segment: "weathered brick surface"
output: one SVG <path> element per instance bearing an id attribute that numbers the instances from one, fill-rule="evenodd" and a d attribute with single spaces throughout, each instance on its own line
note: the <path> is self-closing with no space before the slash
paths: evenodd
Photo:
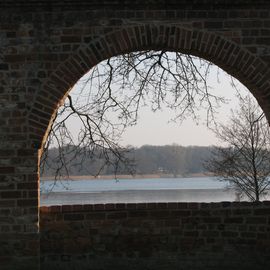
<path id="1" fill-rule="evenodd" d="M 40 207 L 41 269 L 109 269 L 192 269 L 256 269 L 265 270 L 270 268 L 270 230 L 269 201 L 257 204 L 249 203 L 227 203 L 195 203 L 166 203 L 132 204 L 131 208 L 129 204 L 81 205 Z"/>
<path id="2" fill-rule="evenodd" d="M 194 54 L 213 62 L 245 84 L 258 100 L 269 120 L 270 118 L 270 2 L 266 0 L 222 0 L 157 0 L 153 1 L 131 0 L 120 1 L 72 0 L 63 1 L 57 0 L 40 1 L 36 0 L 1 0 L 0 6 L 0 210 L 4 210 L 0 215 L 0 255 L 1 269 L 10 268 L 12 260 L 14 269 L 13 255 L 19 263 L 21 259 L 26 266 L 35 264 L 36 250 L 25 252 L 28 241 L 35 235 L 38 242 L 38 183 L 39 176 L 38 165 L 41 145 L 46 138 L 46 132 L 52 116 L 69 89 L 92 67 L 108 57 L 131 51 L 150 49 L 165 49 Z M 162 219 L 166 213 L 162 205 L 158 205 L 159 211 L 151 214 L 155 218 Z M 249 220 L 250 224 L 259 221 L 264 225 L 265 220 L 258 214 Z M 120 215 L 125 219 L 121 206 L 117 206 L 120 212 L 111 216 L 111 223 Z M 15 244 L 5 238 L 7 231 L 21 244 Z M 145 215 L 149 217 L 150 213 L 135 212 L 131 215 Z M 177 215 L 187 215 L 191 212 L 176 212 Z M 189 205 L 187 209 L 196 209 L 197 205 Z M 219 220 L 209 219 L 214 224 Z M 141 205 L 140 211 L 144 209 L 145 205 Z M 184 203 L 181 209 L 186 209 Z M 134 205 L 128 205 L 132 210 Z M 95 206 L 96 210 L 100 207 L 105 206 Z"/>

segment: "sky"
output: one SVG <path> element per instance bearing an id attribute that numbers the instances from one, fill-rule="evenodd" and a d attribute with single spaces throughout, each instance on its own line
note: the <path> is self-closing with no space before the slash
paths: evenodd
<path id="1" fill-rule="evenodd" d="M 152 112 L 149 107 L 142 107 L 139 111 L 138 121 L 137 125 L 127 128 L 125 132 L 122 136 L 120 142 L 122 146 L 131 145 L 137 147 L 147 144 L 152 145 L 159 145 L 176 144 L 184 146 L 194 145 L 205 146 L 219 144 L 220 143 L 211 130 L 207 128 L 205 121 L 206 120 L 205 111 L 200 111 L 199 115 L 201 119 L 197 124 L 192 118 L 188 118 L 181 123 L 170 121 L 174 115 L 170 110 L 164 109 L 161 111 Z M 236 96 L 236 90 L 231 85 L 231 78 L 223 71 L 219 69 L 219 75 L 217 81 L 217 68 L 214 68 L 209 77 L 209 84 L 212 88 L 213 93 L 220 94 L 228 100 L 227 104 L 221 104 L 221 105 L 216 116 L 216 121 L 218 122 L 227 123 L 230 114 L 230 110 L 238 107 L 238 100 Z M 76 134 L 79 129 L 78 121 L 73 118 L 69 125 L 72 133 Z M 247 95 L 249 92 L 244 86 L 237 81 L 241 94 Z"/>
<path id="2" fill-rule="evenodd" d="M 137 126 L 129 127 L 123 135 L 122 140 L 123 145 L 131 145 L 140 147 L 145 144 L 158 145 L 163 145 L 175 143 L 184 146 L 194 145 L 207 146 L 221 143 L 216 137 L 214 133 L 207 127 L 206 122 L 205 111 L 201 110 L 199 114 L 201 118 L 197 124 L 193 119 L 189 118 L 180 123 L 170 121 L 173 117 L 174 114 L 169 110 L 165 110 L 156 112 L 152 112 L 151 109 L 146 107 L 147 108 L 141 108 Z M 221 104 L 220 108 L 217 109 L 216 121 L 225 123 L 228 122 L 231 111 L 239 106 L 237 97 L 236 96 L 236 90 L 231 85 L 229 77 L 222 71 L 219 78 L 220 82 L 217 82 L 214 73 L 212 78 L 210 78 L 213 89 L 213 92 L 220 93 L 228 100 L 227 104 Z M 239 83 L 239 88 L 242 94 L 249 94 L 248 90 L 243 85 Z"/>

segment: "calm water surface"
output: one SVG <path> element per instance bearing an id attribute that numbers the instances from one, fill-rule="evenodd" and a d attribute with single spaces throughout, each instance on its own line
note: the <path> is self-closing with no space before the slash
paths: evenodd
<path id="1" fill-rule="evenodd" d="M 176 201 L 212 202 L 233 200 L 237 199 L 235 192 L 231 189 L 226 188 L 226 184 L 213 177 L 197 177 L 195 178 L 179 178 L 137 179 L 108 179 L 64 181 L 55 183 L 52 181 L 41 181 L 41 205 L 81 204 L 94 203 L 127 203 L 150 202 L 169 202 Z"/>
<path id="2" fill-rule="evenodd" d="M 41 181 L 41 192 L 48 192 L 49 190 L 53 190 L 53 192 L 65 192 L 69 193 L 92 192 L 116 191 L 135 190 L 160 190 L 183 189 L 222 189 L 226 187 L 226 184 L 217 180 L 216 178 L 212 177 L 198 177 L 194 178 L 162 178 L 132 179 L 107 179 L 85 180 L 71 180 L 58 182 L 50 181 Z"/>

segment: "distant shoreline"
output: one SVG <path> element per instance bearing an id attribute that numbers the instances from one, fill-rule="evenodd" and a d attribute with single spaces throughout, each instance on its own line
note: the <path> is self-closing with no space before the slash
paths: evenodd
<path id="1" fill-rule="evenodd" d="M 119 179 L 145 179 L 150 178 L 154 179 L 165 178 L 186 178 L 205 177 L 209 177 L 213 176 L 212 174 L 208 173 L 193 173 L 191 174 L 179 175 L 175 176 L 172 174 L 145 174 L 125 175 L 101 175 L 95 176 L 89 175 L 73 176 L 65 177 L 61 177 L 60 180 L 96 180 L 100 179 L 104 180 Z M 55 180 L 55 176 L 43 176 L 45 177 L 41 177 L 41 181 L 48 181 Z"/>

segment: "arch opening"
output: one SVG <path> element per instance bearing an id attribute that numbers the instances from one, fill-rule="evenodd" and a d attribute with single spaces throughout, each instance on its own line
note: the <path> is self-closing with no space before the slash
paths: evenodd
<path id="1" fill-rule="evenodd" d="M 60 67 L 56 74 L 52 75 L 47 87 L 51 90 L 55 89 L 55 93 L 58 93 L 59 101 L 67 92 L 63 89 L 69 89 L 77 80 L 80 77 L 93 66 L 102 60 L 114 55 L 117 55 L 125 52 L 134 51 L 141 49 L 163 49 L 165 48 L 172 51 L 178 50 L 195 55 L 204 56 L 203 58 L 210 60 L 211 58 L 213 63 L 219 63 L 220 68 L 221 67 L 230 74 L 237 78 L 247 86 L 260 103 L 262 107 L 265 90 L 265 85 L 263 77 L 267 73 L 267 69 L 265 65 L 248 52 L 240 49 L 237 45 L 223 39 L 212 34 L 208 34 L 207 42 L 212 43 L 215 39 L 216 41 L 215 45 L 210 45 L 208 55 L 206 52 L 200 51 L 206 45 L 202 45 L 198 40 L 199 46 L 194 40 L 190 39 L 190 35 L 193 36 L 192 31 L 183 30 L 183 32 L 187 31 L 185 35 L 187 40 L 183 42 L 183 48 L 174 49 L 168 45 L 170 41 L 166 40 L 166 42 L 161 41 L 157 44 L 155 43 L 145 45 L 144 27 L 142 30 L 142 35 L 139 39 L 142 44 L 134 46 L 130 44 L 126 43 L 125 39 L 123 36 L 125 31 L 118 33 L 114 33 L 111 37 L 106 38 L 96 42 L 92 47 L 86 49 L 87 54 L 81 48 L 78 52 L 78 55 L 80 55 L 76 61 L 76 56 L 72 57 L 65 63 L 68 68 Z M 156 205 L 141 205 L 136 205 L 137 209 L 153 209 L 150 207 L 168 207 L 169 211 L 171 211 L 171 207 L 178 212 L 178 207 L 197 207 L 196 212 L 197 210 L 201 211 L 201 205 L 183 204 L 176 205 L 177 211 L 174 204 Z M 127 214 L 125 211 L 128 206 L 124 206 L 123 211 L 118 211 L 115 213 L 106 213 L 106 217 L 113 218 L 125 219 Z M 77 209 L 72 207 L 69 209 L 58 207 L 56 211 L 63 211 L 63 218 L 67 220 L 74 218 L 72 211 Z M 81 68 L 79 72 L 77 68 L 74 71 L 73 77 L 67 77 L 65 80 L 65 73 L 72 75 L 68 69 L 73 70 L 74 65 Z M 86 58 L 81 57 L 89 57 L 89 55 L 94 55 L 90 61 L 90 65 L 85 65 Z M 115 209 L 122 206 L 112 205 L 108 206 L 101 206 L 101 211 L 106 211 L 105 207 L 115 207 Z M 156 215 L 159 220 L 158 211 L 154 210 L 153 212 L 144 214 L 146 215 Z M 252 71 L 256 70 L 251 77 L 247 70 L 252 65 Z M 221 56 L 222 52 L 222 48 L 227 48 L 226 52 L 227 52 L 226 56 Z M 79 206 L 77 207 L 78 211 L 84 211 L 88 213 L 84 208 Z M 53 111 L 57 109 L 58 104 L 54 103 Z M 219 223 L 219 216 L 218 219 L 208 221 Z M 227 59 L 233 59 L 233 63 L 229 63 Z M 220 205 L 213 204 L 213 208 L 217 207 L 217 209 Z M 223 40 L 225 43 L 219 44 L 219 40 Z M 105 42 L 104 48 L 99 44 Z M 253 75 L 254 75 L 259 74 L 256 80 Z M 264 110 L 267 116 L 267 109 L 265 106 Z M 117 39 L 119 33 L 120 43 Z M 63 88 L 63 83 L 67 86 Z M 77 212 L 74 217 L 78 217 Z M 236 63 L 241 63 L 240 65 L 236 65 Z M 184 47 L 186 46 L 191 46 L 188 48 Z M 97 205 L 95 209 L 99 209 Z M 166 215 L 164 219 L 168 219 Z M 144 213 L 148 210 L 143 210 Z M 227 46 L 231 49 L 229 51 Z M 66 215 L 64 211 L 68 212 Z M 82 214 L 83 218 L 84 219 L 84 214 Z M 123 43 L 121 41 L 123 37 Z"/>
<path id="2" fill-rule="evenodd" d="M 59 66 L 55 71 L 43 84 L 43 89 L 36 97 L 31 116 L 41 118 L 36 115 L 39 111 L 41 101 L 40 96 L 46 93 L 47 111 L 51 110 L 51 115 L 43 118 L 43 122 L 47 121 L 46 128 L 43 133 L 39 140 L 44 141 L 49 124 L 50 126 L 51 117 L 56 111 L 64 98 L 67 96 L 68 92 L 83 75 L 100 62 L 113 56 L 135 51 L 152 50 L 158 50 L 178 52 L 197 56 L 213 63 L 238 80 L 249 89 L 256 99 L 268 118 L 268 109 L 264 99 L 269 91 L 268 77 L 269 71 L 268 66 L 250 52 L 240 47 L 235 43 L 224 38 L 212 32 L 200 31 L 182 28 L 177 26 L 155 25 L 144 25 L 142 26 L 135 26 L 108 34 L 101 38 L 92 41 L 88 46 L 82 45 L 78 50 Z"/>
<path id="3" fill-rule="evenodd" d="M 179 51 L 183 53 L 195 55 L 207 60 L 211 61 L 219 66 L 229 74 L 235 77 L 249 89 L 258 101 L 267 116 L 268 116 L 267 109 L 264 105 L 263 98 L 266 91 L 268 78 L 264 78 L 268 73 L 267 66 L 248 51 L 241 48 L 236 44 L 221 37 L 216 34 L 208 32 L 186 29 L 175 26 L 163 26 L 146 25 L 138 27 L 137 26 L 111 33 L 99 39 L 95 40 L 88 46 L 82 46 L 62 64 L 58 67 L 56 71 L 49 77 L 44 86 L 44 92 L 40 91 L 40 95 L 47 91 L 47 103 L 46 111 L 50 110 L 54 116 L 61 102 L 68 94 L 68 90 L 76 83 L 78 79 L 99 62 L 110 57 L 128 52 L 132 52 L 146 49 L 168 51 Z M 38 95 L 31 114 L 35 114 L 34 118 L 42 118 L 40 122 L 43 122 L 42 129 L 46 126 L 46 130 L 45 135 L 39 132 L 43 137 L 32 136 L 43 142 L 38 145 L 43 145 L 53 118 L 48 114 L 39 116 L 40 97 Z"/>
<path id="4" fill-rule="evenodd" d="M 94 96 L 97 96 L 101 91 L 101 96 L 102 98 L 105 94 L 101 90 L 101 87 L 98 87 L 99 91 L 98 92 L 94 92 Z M 157 53 L 158 58 L 160 58 L 160 54 L 162 54 L 165 52 L 163 51 L 161 52 L 155 52 L 153 53 Z M 96 101 L 94 102 L 94 106 L 98 107 L 98 110 L 101 108 L 97 106 L 100 105 L 101 104 L 96 103 L 95 103 Z M 101 101 L 102 106 L 106 102 L 108 98 L 106 97 L 105 97 L 105 101 Z M 105 118 L 103 114 L 102 116 L 103 118 L 101 119 L 106 119 L 107 122 L 110 122 L 110 120 Z M 110 70 L 112 67 L 111 63 L 107 63 L 109 67 Z M 117 98 L 115 97 L 109 97 L 114 101 Z M 92 152 L 89 154 L 94 156 L 94 151 L 90 150 Z M 79 95 L 83 95 L 83 92 L 79 91 Z M 100 96 L 99 95 L 96 99 L 100 101 Z M 108 90 L 108 86 L 106 84 L 105 90 Z M 80 112 L 79 117 L 83 115 L 85 113 L 81 113 Z M 102 73 L 106 74 L 107 73 L 106 71 L 102 71 Z M 169 91 L 166 87 L 168 87 L 168 85 L 165 86 L 165 87 L 167 91 Z M 114 106 L 109 104 L 109 108 Z M 69 147 L 68 149 L 67 152 L 71 151 Z M 205 83 L 204 79 L 203 78 L 202 83 Z M 89 114 L 92 116 L 95 114 L 91 113 Z M 206 65 L 206 69 L 208 69 L 207 63 Z M 194 62 L 192 62 L 192 65 L 194 65 Z M 113 112 L 109 111 L 109 114 Z M 135 114 L 137 114 L 137 111 L 135 111 Z M 123 83 L 126 85 L 127 85 L 127 83 Z M 217 98 L 215 95 L 214 98 Z M 187 67 L 186 65 L 183 67 Z M 133 82 L 134 82 L 133 78 L 132 81 Z M 99 172 L 100 172 L 99 168 L 98 171 Z M 166 60 L 168 61 L 167 57 Z M 82 152 L 81 150 L 78 151 Z M 103 168 L 105 167 L 100 166 Z M 140 54 L 142 54 L 141 51 Z M 155 69 L 154 72 L 156 72 Z M 145 72 L 148 73 L 148 71 Z M 94 76 L 93 73 L 92 76 Z M 100 83 L 103 84 L 103 82 Z M 183 85 L 180 86 L 183 87 Z M 200 88 L 200 87 L 201 86 L 197 87 Z M 137 93 L 136 90 L 135 93 Z M 70 106 L 73 107 L 73 105 Z M 95 110 L 97 109 L 95 108 L 94 108 Z M 104 109 L 107 110 L 107 108 Z M 85 138 L 85 136 L 82 137 Z M 130 99 L 129 97 L 128 100 Z M 87 108 L 86 111 L 88 110 Z M 112 79 L 111 77 L 110 79 Z M 175 102 L 174 100 L 173 102 Z M 114 125 L 113 123 L 112 125 Z M 98 155 L 100 155 L 99 153 Z M 167 80 L 167 77 L 166 78 Z M 110 86 L 110 83 L 109 84 Z M 161 94 L 162 96 L 162 93 Z M 181 101 L 182 103 L 182 100 Z M 136 102 L 137 104 L 137 101 Z M 193 108 L 192 109 L 193 111 Z M 65 119 L 65 116 L 64 117 Z"/>

